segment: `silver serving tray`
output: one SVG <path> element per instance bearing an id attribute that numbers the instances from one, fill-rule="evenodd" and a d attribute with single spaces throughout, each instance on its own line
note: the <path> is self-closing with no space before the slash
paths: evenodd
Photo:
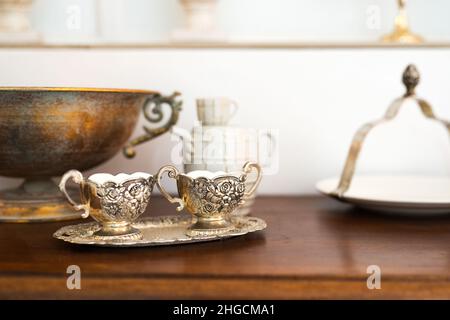
<path id="1" fill-rule="evenodd" d="M 133 224 L 133 227 L 137 228 L 143 233 L 143 239 L 138 240 L 122 238 L 106 239 L 99 239 L 92 235 L 94 232 L 100 229 L 99 223 L 95 222 L 86 223 L 62 227 L 52 235 L 57 239 L 76 244 L 112 247 L 138 247 L 149 246 L 174 245 L 210 241 L 230 238 L 265 229 L 267 225 L 265 221 L 259 218 L 253 217 L 233 217 L 232 221 L 236 228 L 222 234 L 208 234 L 190 237 L 186 235 L 187 228 L 195 221 L 191 216 L 162 216 L 145 218 Z"/>

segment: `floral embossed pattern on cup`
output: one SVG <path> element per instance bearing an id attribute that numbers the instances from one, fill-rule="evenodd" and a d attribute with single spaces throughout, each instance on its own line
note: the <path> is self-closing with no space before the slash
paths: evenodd
<path id="1" fill-rule="evenodd" d="M 156 181 L 158 187 L 166 198 L 172 203 L 179 203 L 178 212 L 184 208 L 197 217 L 197 222 L 188 229 L 188 234 L 192 235 L 196 235 L 227 232 L 233 228 L 233 224 L 229 220 L 231 213 L 241 206 L 244 202 L 244 198 L 252 194 L 257 187 L 261 179 L 261 170 L 259 164 L 249 162 L 244 165 L 242 172 L 232 173 L 201 171 L 193 171 L 186 174 L 181 174 L 174 166 L 165 166 L 159 170 Z M 176 179 L 180 198 L 170 196 L 161 185 L 161 180 L 162 176 L 166 171 L 169 177 Z M 258 177 L 252 187 L 248 191 L 245 182 L 252 169 L 256 169 Z"/>
<path id="2" fill-rule="evenodd" d="M 204 177 L 200 177 L 192 180 L 180 178 L 181 188 L 185 190 L 189 195 L 191 202 L 187 204 L 199 211 L 200 214 L 207 216 L 212 216 L 217 212 L 221 214 L 227 214 L 237 209 L 240 204 L 242 204 L 245 190 L 245 181 L 244 176 L 239 177 L 229 176 L 221 176 L 221 177 L 210 179 Z"/>
<path id="3" fill-rule="evenodd" d="M 69 170 L 62 178 L 59 186 L 61 190 L 76 210 L 84 210 L 82 217 L 92 216 L 103 227 L 95 234 L 100 237 L 114 237 L 141 238 L 142 235 L 139 230 L 135 229 L 131 225 L 138 217 L 144 213 L 149 201 L 154 184 L 154 179 L 152 175 L 139 172 L 131 174 L 119 174 L 115 176 L 103 173 L 91 175 L 88 179 L 84 179 L 81 173 L 75 170 Z M 70 198 L 66 190 L 66 184 L 69 179 L 80 185 L 81 197 L 81 204 L 78 204 Z"/>

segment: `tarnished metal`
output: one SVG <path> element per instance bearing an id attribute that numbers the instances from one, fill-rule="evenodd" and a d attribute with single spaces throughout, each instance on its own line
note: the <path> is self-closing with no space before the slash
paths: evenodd
<path id="1" fill-rule="evenodd" d="M 171 107 L 171 112 L 169 120 L 161 127 L 157 128 L 144 127 L 146 134 L 132 140 L 123 148 L 124 155 L 129 158 L 134 157 L 136 153 L 134 149 L 134 146 L 145 142 L 167 132 L 171 127 L 177 123 L 181 109 L 182 102 L 176 99 L 181 93 L 175 92 L 170 96 L 164 97 L 166 96 L 157 95 L 148 99 L 144 106 L 143 112 L 146 119 L 152 123 L 160 123 L 163 119 L 163 114 L 162 107 L 165 103 Z"/>
<path id="2" fill-rule="evenodd" d="M 124 145 L 135 128 L 142 107 L 155 101 L 156 106 L 166 101 L 173 101 L 174 95 L 165 98 L 157 92 L 142 90 L 86 88 L 6 87 L 0 87 L 0 175 L 10 177 L 22 177 L 26 179 L 21 187 L 11 190 L 0 191 L 0 221 L 22 222 L 58 220 L 79 217 L 66 203 L 55 184 L 51 181 L 51 177 L 58 176 L 70 169 L 85 170 L 100 164 L 113 157 Z M 168 103 L 177 115 L 169 124 L 164 124 L 158 135 L 168 131 L 167 127 L 177 120 L 181 103 Z M 157 135 L 152 136 L 140 142 L 149 140 Z"/>
<path id="3" fill-rule="evenodd" d="M 99 224 L 94 222 L 63 227 L 54 233 L 55 238 L 71 243 L 87 245 L 113 247 L 140 247 L 149 246 L 176 245 L 226 239 L 262 230 L 266 228 L 266 222 L 260 218 L 252 217 L 233 217 L 231 221 L 233 228 L 226 232 L 218 234 L 205 234 L 193 236 L 189 236 L 187 233 L 188 228 L 196 221 L 189 216 L 170 216 L 148 217 L 134 223 L 133 227 L 137 229 L 142 233 L 143 237 L 140 239 L 118 238 L 114 239 L 100 239 L 94 235 L 100 228 Z"/>
<path id="4" fill-rule="evenodd" d="M 156 178 L 156 183 L 161 192 L 170 202 L 179 204 L 177 210 L 180 211 L 185 208 L 192 214 L 197 217 L 197 222 L 188 228 L 188 235 L 193 236 L 199 235 L 218 234 L 227 232 L 233 228 L 230 218 L 231 214 L 245 202 L 244 198 L 249 196 L 254 193 L 260 182 L 261 178 L 261 169 L 259 165 L 255 163 L 247 162 L 240 173 L 214 173 L 206 171 L 193 171 L 186 174 L 181 174 L 174 166 L 165 166 L 160 169 Z M 178 189 L 179 197 L 173 197 L 162 187 L 161 183 L 162 175 L 167 172 L 170 178 L 176 179 Z M 256 170 L 258 176 L 252 187 L 248 191 L 245 182 L 252 169 Z"/>
<path id="5" fill-rule="evenodd" d="M 415 88 L 418 84 L 420 80 L 420 75 L 417 69 L 414 65 L 408 65 L 403 74 L 402 80 L 406 88 L 405 94 L 401 97 L 394 100 L 389 107 L 383 118 L 363 125 L 356 133 L 352 141 L 341 177 L 337 188 L 332 194 L 333 196 L 341 198 L 349 188 L 354 175 L 358 157 L 365 139 L 371 130 L 375 127 L 381 124 L 392 120 L 397 116 L 401 107 L 406 100 L 412 100 L 416 102 L 424 116 L 428 118 L 436 121 L 445 126 L 450 135 L 450 122 L 439 118 L 435 115 L 430 104 L 423 99 L 416 96 L 415 92 Z"/>
<path id="6" fill-rule="evenodd" d="M 91 215 L 102 227 L 92 235 L 102 239 L 123 238 L 132 239 L 141 239 L 142 235 L 140 231 L 132 227 L 131 224 L 144 213 L 150 199 L 154 184 L 154 179 L 152 175 L 144 173 L 135 173 L 130 175 L 122 173 L 115 176 L 107 174 L 95 174 L 86 179 L 78 170 L 70 170 L 62 177 L 59 187 L 62 192 L 75 210 L 82 210 L 85 212 L 81 215 L 84 219 Z M 80 186 L 81 203 L 75 202 L 66 190 L 66 184 L 68 180 L 72 180 Z"/>

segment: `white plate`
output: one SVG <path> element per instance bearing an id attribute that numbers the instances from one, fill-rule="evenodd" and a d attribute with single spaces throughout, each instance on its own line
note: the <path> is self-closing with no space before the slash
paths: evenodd
<path id="1" fill-rule="evenodd" d="M 450 213 L 450 178 L 445 177 L 425 176 L 355 176 L 348 191 L 340 198 L 332 194 L 339 182 L 339 178 L 326 179 L 321 181 L 316 184 L 316 188 L 322 193 L 344 202 L 350 203 L 367 209 L 392 213 L 421 214 L 437 214 Z"/>

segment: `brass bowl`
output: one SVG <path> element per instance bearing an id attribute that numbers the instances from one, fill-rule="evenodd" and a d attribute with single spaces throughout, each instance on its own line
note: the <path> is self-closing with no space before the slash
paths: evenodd
<path id="1" fill-rule="evenodd" d="M 11 177 L 23 177 L 26 181 L 17 189 L 0 191 L 0 221 L 20 222 L 58 220 L 79 217 L 66 203 L 51 177 L 60 175 L 69 169 L 86 170 L 111 159 L 123 146 L 126 157 L 134 157 L 134 146 L 151 139 L 167 131 L 177 122 L 182 103 L 175 99 L 178 93 L 165 97 L 154 91 L 117 89 L 21 87 L 0 87 L 0 175 Z M 126 144 L 138 120 L 141 107 L 147 120 L 156 123 L 162 122 L 164 118 L 162 104 L 167 104 L 171 109 L 171 117 L 159 128 L 145 128 L 146 134 Z"/>

